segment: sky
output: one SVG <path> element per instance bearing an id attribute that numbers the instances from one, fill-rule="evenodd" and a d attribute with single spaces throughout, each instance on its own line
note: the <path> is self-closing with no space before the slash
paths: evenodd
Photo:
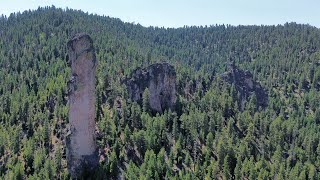
<path id="1" fill-rule="evenodd" d="M 92 1 L 84 0 L 0 0 L 0 14 L 10 15 L 10 13 L 32 9 L 37 9 L 40 5 L 41 7 L 53 5 L 62 8 L 80 9 L 85 12 L 119 18 L 126 22 L 132 22 L 146 26 L 171 27 L 183 27 L 184 25 L 193 26 L 222 24 L 241 25 L 274 25 L 283 24 L 287 22 L 294 22 L 313 25 L 320 28 L 320 0 L 230 0 L 90 0 Z"/>

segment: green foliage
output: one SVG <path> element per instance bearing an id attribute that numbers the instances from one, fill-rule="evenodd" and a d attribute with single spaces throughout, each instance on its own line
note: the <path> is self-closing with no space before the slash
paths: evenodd
<path id="1" fill-rule="evenodd" d="M 143 98 L 143 105 L 142 103 L 143 111 L 144 112 L 148 112 L 150 107 L 149 103 L 149 99 L 150 93 L 148 89 L 149 88 L 146 88 L 143 93 L 142 100 Z"/>
<path id="2" fill-rule="evenodd" d="M 70 75 L 66 45 L 71 36 L 78 32 L 87 32 L 93 39 L 98 63 L 97 72 L 97 115 L 96 120 L 99 131 L 98 144 L 102 160 L 96 172 L 88 175 L 98 179 L 115 179 L 119 177 L 129 179 L 300 179 L 319 179 L 320 164 L 320 30 L 314 27 L 292 23 L 275 26 L 239 26 L 221 25 L 201 27 L 186 27 L 175 29 L 168 28 L 146 27 L 122 22 L 118 19 L 89 14 L 69 9 L 64 10 L 53 7 L 47 7 L 32 11 L 27 11 L 0 18 L 0 118 L 0 179 L 68 179 L 65 155 L 65 128 L 68 122 L 68 92 L 67 85 Z M 130 75 L 134 69 L 159 61 L 166 61 L 175 66 L 177 77 L 177 108 L 155 115 L 150 112 L 149 105 L 150 92 L 146 89 L 142 96 L 143 102 L 133 102 L 129 99 L 125 87 L 121 82 L 123 77 Z M 263 109 L 257 107 L 258 98 L 255 94 L 242 101 L 235 86 L 223 82 L 219 75 L 224 72 L 229 58 L 234 59 L 239 68 L 251 71 L 254 77 L 268 91 L 268 106 Z"/>

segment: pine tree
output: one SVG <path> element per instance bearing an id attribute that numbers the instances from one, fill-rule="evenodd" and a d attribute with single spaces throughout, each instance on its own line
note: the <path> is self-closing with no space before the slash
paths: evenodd
<path id="1" fill-rule="evenodd" d="M 149 110 L 150 105 L 149 104 L 149 99 L 150 93 L 148 88 L 146 88 L 143 93 L 143 98 L 142 96 L 143 104 L 143 112 L 148 112 Z"/>

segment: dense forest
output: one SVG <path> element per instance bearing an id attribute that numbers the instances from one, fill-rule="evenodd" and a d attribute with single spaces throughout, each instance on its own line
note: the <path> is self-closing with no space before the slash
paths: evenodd
<path id="1" fill-rule="evenodd" d="M 92 37 L 98 62 L 96 89 L 96 122 L 99 135 L 97 141 L 100 153 L 100 165 L 93 174 L 84 174 L 83 177 L 95 179 L 115 179 L 119 178 L 132 179 L 320 179 L 320 29 L 307 25 L 292 23 L 274 26 L 240 26 L 220 25 L 173 28 L 145 27 L 138 24 L 125 23 L 118 19 L 86 13 L 70 9 L 59 9 L 52 6 L 0 17 L 0 179 L 70 179 L 66 166 L 65 129 L 68 123 L 68 94 L 67 83 L 70 77 L 70 69 L 66 44 L 73 35 L 79 32 L 86 32 Z M 140 104 L 130 101 L 124 84 L 120 82 L 138 67 L 145 67 L 153 63 L 166 61 L 176 68 L 177 82 L 177 105 L 175 109 L 155 114 L 150 112 L 146 103 Z M 240 102 L 239 95 L 233 84 L 221 83 L 221 74 L 227 71 L 227 65 L 231 59 L 240 69 L 250 71 L 254 79 L 267 91 L 268 103 L 264 108 L 259 106 L 255 95 L 248 97 L 244 102 Z M 121 101 L 120 109 L 116 104 Z"/>

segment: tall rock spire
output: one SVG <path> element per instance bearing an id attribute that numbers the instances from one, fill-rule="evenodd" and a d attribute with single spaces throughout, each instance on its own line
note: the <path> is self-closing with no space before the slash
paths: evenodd
<path id="1" fill-rule="evenodd" d="M 97 147 L 95 139 L 95 86 L 96 64 L 96 58 L 93 45 L 93 42 L 89 35 L 82 33 L 80 34 L 76 34 L 67 44 L 68 48 L 69 58 L 71 65 L 71 71 L 72 75 L 69 82 L 69 117 L 70 133 L 67 137 L 67 160 L 69 172 L 73 178 L 79 177 L 82 173 L 84 169 L 91 170 L 98 165 L 98 160 Z"/>

